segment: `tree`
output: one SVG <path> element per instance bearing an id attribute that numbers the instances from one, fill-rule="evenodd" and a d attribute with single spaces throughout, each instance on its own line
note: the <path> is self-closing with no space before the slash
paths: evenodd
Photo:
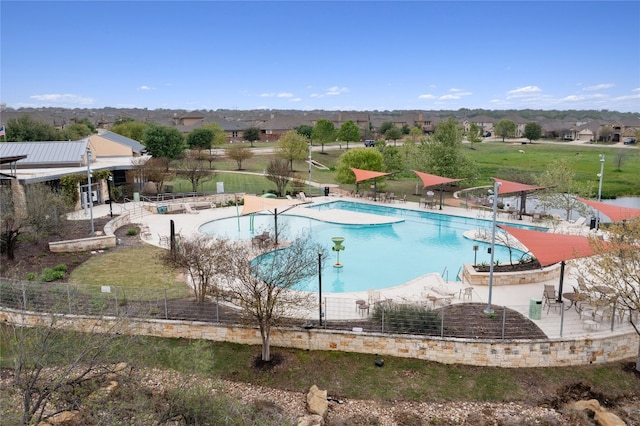
<path id="1" fill-rule="evenodd" d="M 301 125 L 295 128 L 295 129 L 299 134 L 304 136 L 308 139 L 311 139 L 313 130 L 313 126 L 309 125 Z"/>
<path id="2" fill-rule="evenodd" d="M 275 159 L 270 161 L 267 167 L 266 172 L 266 178 L 270 181 L 276 184 L 276 191 L 278 196 L 282 196 L 293 174 L 289 167 L 288 161 L 281 159 Z"/>
<path id="3" fill-rule="evenodd" d="M 337 182 L 344 184 L 355 184 L 355 176 L 351 168 L 356 168 L 374 171 L 384 171 L 383 154 L 377 149 L 356 148 L 343 153 L 339 158 L 336 165 L 336 173 L 335 177 Z"/>
<path id="4" fill-rule="evenodd" d="M 404 170 L 404 165 L 403 160 L 399 148 L 394 146 L 384 146 L 379 148 L 383 156 L 384 171 L 389 172 L 398 172 Z"/>
<path id="5" fill-rule="evenodd" d="M 213 141 L 215 135 L 213 130 L 206 128 L 202 127 L 192 130 L 187 136 L 186 141 L 188 145 L 191 149 L 210 149 L 212 145 Z"/>
<path id="6" fill-rule="evenodd" d="M 178 162 L 175 168 L 177 175 L 187 179 L 191 183 L 193 192 L 197 192 L 200 184 L 210 180 L 214 177 L 214 174 L 209 170 L 204 167 L 204 161 L 195 159 L 188 159 Z"/>
<path id="7" fill-rule="evenodd" d="M 454 118 L 450 118 L 437 124 L 435 131 L 428 141 L 419 147 L 421 155 L 418 160 L 419 169 L 441 176 L 453 178 L 473 177 L 477 172 L 477 165 L 463 154 L 462 149 L 463 129 Z"/>
<path id="8" fill-rule="evenodd" d="M 169 160 L 166 158 L 151 158 L 139 166 L 139 181 L 142 182 L 151 181 L 155 183 L 157 187 L 157 192 L 162 193 L 163 192 L 164 182 L 172 177 L 174 173 L 169 170 Z"/>
<path id="9" fill-rule="evenodd" d="M 612 136 L 613 138 L 614 130 L 609 126 L 605 126 L 601 127 L 598 133 L 598 141 L 606 142 L 611 140 Z"/>
<path id="10" fill-rule="evenodd" d="M 588 197 L 591 191 L 589 187 L 578 184 L 575 180 L 575 174 L 571 163 L 565 158 L 560 158 L 550 163 L 547 169 L 542 175 L 538 177 L 538 185 L 550 188 L 544 192 L 539 193 L 540 204 L 545 208 L 553 208 L 565 211 L 565 220 L 569 220 L 573 211 L 577 211 L 582 214 L 586 215 L 589 209 L 582 203 L 575 198 L 578 197 Z"/>
<path id="11" fill-rule="evenodd" d="M 415 144 L 417 140 L 417 138 L 423 135 L 424 133 L 420 127 L 415 126 L 411 128 L 409 132 L 409 137 L 410 135 L 413 144 Z"/>
<path id="12" fill-rule="evenodd" d="M 141 142 L 143 141 L 145 129 L 147 128 L 148 124 L 143 122 L 132 120 L 128 120 L 126 121 L 118 122 L 109 130 L 113 132 L 137 141 Z"/>
<path id="13" fill-rule="evenodd" d="M 306 138 L 295 131 L 287 131 L 278 141 L 276 149 L 280 157 L 284 158 L 289 162 L 291 171 L 293 171 L 293 160 L 303 160 L 306 158 L 308 151 L 308 143 Z"/>
<path id="14" fill-rule="evenodd" d="M 474 147 L 474 143 L 480 143 L 482 140 L 481 129 L 474 123 L 472 123 L 469 130 L 467 134 L 467 139 L 471 145 L 470 149 L 475 149 Z"/>
<path id="15" fill-rule="evenodd" d="M 346 142 L 346 148 L 349 149 L 349 142 L 359 141 L 361 137 L 361 133 L 359 128 L 353 120 L 348 120 L 342 124 L 337 134 L 338 139 L 342 141 Z"/>
<path id="16" fill-rule="evenodd" d="M 65 126 L 59 133 L 60 135 L 59 139 L 64 140 L 76 141 L 86 137 L 92 134 L 90 127 L 83 123 L 75 123 L 70 125 Z"/>
<path id="17" fill-rule="evenodd" d="M 43 121 L 37 120 L 26 114 L 16 118 L 8 119 L 6 126 L 6 141 L 13 141 L 17 142 L 28 141 L 53 141 L 60 140 L 59 133 L 53 125 Z"/>
<path id="18" fill-rule="evenodd" d="M 163 157 L 173 159 L 181 155 L 185 148 L 185 144 L 183 136 L 178 129 L 154 124 L 150 124 L 145 130 L 143 137 L 143 142 L 148 153 L 154 157 Z"/>
<path id="19" fill-rule="evenodd" d="M 326 257 L 324 248 L 305 235 L 300 235 L 291 241 L 287 247 L 278 250 L 266 252 L 272 247 L 249 250 L 242 243 L 228 243 L 226 250 L 228 268 L 223 275 L 228 278 L 227 288 L 230 295 L 242 309 L 247 320 L 258 325 L 262 341 L 261 359 L 266 362 L 271 361 L 270 343 L 271 329 L 300 309 L 309 307 L 314 299 L 310 292 L 296 291 L 298 284 L 318 274 L 318 255 L 321 259 Z"/>
<path id="20" fill-rule="evenodd" d="M 390 121 L 384 121 L 380 126 L 378 130 L 379 133 L 383 135 L 390 129 L 396 126 Z"/>
<path id="21" fill-rule="evenodd" d="M 197 304 L 205 302 L 208 295 L 219 296 L 221 275 L 226 270 L 224 253 L 229 243 L 225 240 L 213 239 L 201 234 L 195 234 L 188 236 L 180 235 L 173 250 L 164 251 L 162 255 L 167 262 L 175 267 L 185 271 L 188 275 L 195 299 Z"/>
<path id="22" fill-rule="evenodd" d="M 218 123 L 213 122 L 211 123 L 207 123 L 202 126 L 203 129 L 211 130 L 214 135 L 212 141 L 212 146 L 221 146 L 225 144 L 227 140 L 226 132 L 224 131 Z"/>
<path id="23" fill-rule="evenodd" d="M 312 136 L 312 140 L 316 141 L 320 143 L 322 147 L 322 153 L 324 153 L 324 145 L 329 142 L 334 141 L 336 136 L 336 131 L 333 122 L 327 119 L 319 119 L 313 129 Z"/>
<path id="24" fill-rule="evenodd" d="M 250 127 L 245 130 L 244 129 L 243 136 L 244 140 L 246 140 L 250 142 L 252 149 L 254 146 L 254 142 L 260 140 L 260 136 L 261 132 L 259 128 L 255 127 Z"/>
<path id="25" fill-rule="evenodd" d="M 528 139 L 531 144 L 535 140 L 539 140 L 542 136 L 542 128 L 540 124 L 536 122 L 530 122 L 525 125 L 524 132 L 523 136 Z"/>
<path id="26" fill-rule="evenodd" d="M 41 183 L 35 184 L 30 184 L 24 193 L 24 203 L 20 202 L 19 188 L 17 182 L 9 186 L 0 186 L 0 251 L 7 256 L 7 260 L 15 260 L 15 253 L 21 241 L 20 235 L 27 235 L 29 240 L 38 242 L 42 237 L 51 234 L 61 235 L 66 228 L 67 222 L 66 214 L 72 210 L 71 202 L 60 193 Z"/>
<path id="27" fill-rule="evenodd" d="M 385 138 L 389 140 L 393 140 L 394 142 L 394 146 L 396 146 L 396 141 L 402 137 L 402 130 L 395 126 L 394 126 L 390 128 L 384 133 Z"/>
<path id="28" fill-rule="evenodd" d="M 602 309 L 612 309 L 610 314 L 615 315 L 615 309 L 626 310 L 638 312 L 640 308 L 640 217 L 629 220 L 610 224 L 606 231 L 607 236 L 604 240 L 596 236 L 590 236 L 590 244 L 595 255 L 579 261 L 579 275 L 587 287 L 586 294 L 593 295 L 589 303 L 595 306 L 600 305 Z M 597 286 L 605 286 L 612 292 L 604 298 L 595 288 Z M 630 321 L 636 332 L 640 336 L 640 329 L 638 324 Z M 640 371 L 640 347 L 636 363 L 636 370 Z"/>
<path id="29" fill-rule="evenodd" d="M 242 144 L 233 144 L 226 149 L 226 155 L 237 163 L 237 170 L 242 170 L 242 162 L 249 159 L 253 157 L 253 153 L 250 148 Z"/>
<path id="30" fill-rule="evenodd" d="M 516 124 L 510 120 L 504 119 L 499 121 L 496 125 L 494 129 L 496 135 L 502 137 L 502 141 L 504 142 L 506 137 L 507 138 L 515 137 L 516 128 Z"/>
<path id="31" fill-rule="evenodd" d="M 131 338 L 123 339 L 121 334 L 127 334 L 123 318 L 116 318 L 107 327 L 98 319 L 94 321 L 95 329 L 88 329 L 83 332 L 71 332 L 63 330 L 60 321 L 65 315 L 51 314 L 40 317 L 33 326 L 26 327 L 18 325 L 1 327 L 0 332 L 4 334 L 2 340 L 8 343 L 8 349 L 2 353 L 8 364 L 14 365 L 13 378 L 14 387 L 20 392 L 22 403 L 22 424 L 40 424 L 44 417 L 46 408 L 56 413 L 73 410 L 87 402 L 87 395 L 97 388 L 96 383 L 102 383 L 115 374 L 123 373 L 121 361 L 127 361 L 127 346 L 132 344 Z"/>

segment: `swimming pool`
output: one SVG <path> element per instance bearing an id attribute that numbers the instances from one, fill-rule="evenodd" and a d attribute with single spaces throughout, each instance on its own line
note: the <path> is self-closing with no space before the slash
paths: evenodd
<path id="1" fill-rule="evenodd" d="M 482 229 L 491 232 L 491 220 L 441 214 L 436 213 L 345 201 L 336 201 L 306 208 L 320 210 L 333 209 L 395 217 L 403 220 L 397 223 L 377 225 L 347 225 L 331 223 L 305 217 L 285 214 L 278 216 L 278 229 L 286 235 L 295 236 L 302 232 L 307 232 L 313 240 L 324 244 L 330 256 L 324 263 L 322 273 L 323 289 L 330 292 L 347 292 L 386 288 L 402 284 L 425 274 L 436 272 L 442 274 L 445 279 L 454 280 L 464 263 L 473 263 L 476 255 L 478 264 L 490 262 L 490 255 L 487 250 L 491 244 L 474 241 L 463 237 L 465 231 Z M 273 215 L 261 214 L 253 217 L 245 216 L 221 219 L 206 223 L 199 228 L 203 234 L 226 238 L 247 240 L 265 230 L 273 230 L 274 220 Z M 344 237 L 345 250 L 340 252 L 340 262 L 343 268 L 333 268 L 337 254 L 331 251 L 333 237 Z M 509 263 L 509 252 L 505 247 L 497 245 L 494 260 L 504 263 Z M 306 285 L 312 289 L 317 287 L 317 277 L 306 283 L 301 283 L 301 288 Z M 514 262 L 518 261 L 523 252 L 515 251 L 512 257 Z M 480 245 L 477 254 L 473 249 L 473 245 Z"/>

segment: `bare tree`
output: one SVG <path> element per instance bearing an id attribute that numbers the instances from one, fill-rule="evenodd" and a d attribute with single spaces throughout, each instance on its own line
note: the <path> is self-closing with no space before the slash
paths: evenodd
<path id="1" fill-rule="evenodd" d="M 164 182 L 172 177 L 172 173 L 169 169 L 169 159 L 164 157 L 157 158 L 151 158 L 145 162 L 142 170 L 145 180 L 155 182 L 159 193 L 163 192 Z"/>
<path id="2" fill-rule="evenodd" d="M 237 170 L 242 170 L 242 165 L 243 161 L 247 160 L 253 157 L 253 153 L 250 148 L 244 145 L 240 144 L 234 144 L 226 149 L 226 155 L 237 163 Z"/>
<path id="3" fill-rule="evenodd" d="M 2 356 L 11 359 L 14 369 L 14 384 L 21 394 L 22 402 L 22 424 L 37 424 L 45 417 L 45 410 L 55 413 L 76 409 L 83 404 L 82 399 L 89 393 L 79 390 L 118 370 L 118 365 L 125 357 L 127 341 L 119 336 L 124 330 L 125 322 L 118 318 L 106 326 L 107 330 L 87 330 L 83 333 L 66 331 L 59 328 L 62 317 L 55 314 L 49 314 L 42 317 L 28 327 L 17 325 L 0 328 L 0 332 L 4 334 L 3 340 L 9 342 L 8 348 Z M 100 320 L 95 320 L 96 327 L 104 327 Z"/>
<path id="4" fill-rule="evenodd" d="M 224 268 L 225 262 L 224 257 L 229 243 L 225 240 L 218 240 L 199 234 L 192 236 L 186 236 L 180 235 L 178 241 L 173 250 L 164 252 L 162 255 L 166 261 L 177 267 L 186 271 L 190 279 L 190 283 L 197 303 L 201 303 L 205 301 L 207 295 L 211 294 L 216 295 L 218 289 L 217 282 L 220 273 L 224 272 Z"/>
<path id="5" fill-rule="evenodd" d="M 200 184 L 210 180 L 215 176 L 209 169 L 205 168 L 204 161 L 197 159 L 191 159 L 189 160 L 183 160 L 177 163 L 175 167 L 177 175 L 186 179 L 191 183 L 193 192 L 197 192 L 198 188 Z"/>
<path id="6" fill-rule="evenodd" d="M 293 174 L 289 167 L 287 160 L 281 159 L 275 159 L 270 161 L 268 166 L 266 170 L 266 178 L 275 184 L 277 189 L 276 190 L 278 196 L 282 196 Z"/>
<path id="7" fill-rule="evenodd" d="M 640 217 L 631 220 L 613 223 L 608 227 L 606 239 L 591 236 L 591 246 L 596 255 L 582 260 L 579 264 L 579 274 L 587 288 L 586 293 L 592 296 L 592 304 L 607 304 L 602 309 L 611 309 L 610 314 L 614 316 L 624 310 L 637 313 L 640 309 Z M 636 332 L 640 336 L 640 327 L 630 314 L 630 321 Z M 605 297 L 596 287 L 605 286 L 609 289 L 609 293 Z M 640 370 L 640 346 L 635 369 Z"/>
<path id="8" fill-rule="evenodd" d="M 323 248 L 303 234 L 292 241 L 288 247 L 269 252 L 271 247 L 262 247 L 253 251 L 247 250 L 247 246 L 239 243 L 230 243 L 226 249 L 228 270 L 225 275 L 228 279 L 227 289 L 230 294 L 239 304 L 243 311 L 247 320 L 258 324 L 262 341 L 262 361 L 271 362 L 270 343 L 271 329 L 286 318 L 299 317 L 301 310 L 309 307 L 313 299 L 311 293 L 297 290 L 295 285 L 318 274 L 319 253 L 324 254 L 319 258 L 327 258 Z"/>

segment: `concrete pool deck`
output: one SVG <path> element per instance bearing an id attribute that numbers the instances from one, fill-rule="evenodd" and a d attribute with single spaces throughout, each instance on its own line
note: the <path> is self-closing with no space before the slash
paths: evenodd
<path id="1" fill-rule="evenodd" d="M 174 222 L 176 234 L 190 235 L 197 232 L 200 226 L 209 221 L 236 216 L 243 206 L 214 208 L 179 214 L 157 214 L 144 209 L 141 203 L 129 203 L 125 205 L 113 204 L 113 214 L 130 212 L 133 218 L 131 222 L 139 224 L 147 229 L 145 242 L 161 247 L 167 247 L 165 242 L 170 234 L 170 220 Z M 400 303 L 425 302 L 427 294 L 433 294 L 432 287 L 445 286 L 454 296 L 450 299 L 451 303 L 475 302 L 489 304 L 489 286 L 473 286 L 471 299 L 461 297 L 460 289 L 467 286 L 452 276 L 446 282 L 439 272 L 434 271 L 416 278 L 399 286 L 376 290 L 376 298 L 382 300 L 389 299 Z M 533 320 L 550 338 L 587 336 L 594 336 L 606 333 L 624 334 L 635 331 L 627 321 L 616 321 L 613 332 L 609 323 L 604 322 L 595 327 L 586 327 L 582 317 L 572 308 L 562 311 L 552 308 L 548 313 L 544 309 L 540 320 Z M 530 284 L 492 286 L 491 305 L 505 306 L 528 317 L 531 298 L 542 298 L 544 283 L 558 288 L 558 280 Z M 301 204 L 290 209 L 285 213 L 341 224 L 377 224 L 398 222 L 402 220 L 373 214 L 326 209 L 307 209 L 308 204 Z M 340 200 L 386 206 L 433 213 L 491 220 L 491 212 L 477 209 L 449 206 L 445 205 L 442 210 L 421 208 L 417 202 L 390 203 L 347 197 L 320 196 L 312 199 L 314 205 Z M 358 318 L 355 301 L 360 300 L 370 301 L 370 291 L 337 293 L 323 292 L 322 297 L 326 302 L 325 315 L 328 320 Z M 564 292 L 572 291 L 573 286 L 578 286 L 574 261 L 568 261 L 564 281 Z M 109 205 L 98 205 L 93 208 L 94 217 L 109 216 Z M 560 225 L 572 233 L 588 233 L 588 226 L 577 227 L 567 223 Z M 511 218 L 505 213 L 500 213 L 498 221 L 508 223 L 527 223 L 529 219 L 519 220 Z M 82 210 L 73 215 L 80 219 L 88 219 L 88 214 Z M 317 319 L 318 312 L 309 312 L 309 319 Z"/>

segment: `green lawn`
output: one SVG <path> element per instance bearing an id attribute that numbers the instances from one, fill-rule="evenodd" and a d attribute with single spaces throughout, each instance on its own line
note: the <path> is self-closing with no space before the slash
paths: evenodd
<path id="1" fill-rule="evenodd" d="M 535 174 L 544 172 L 554 160 L 560 158 L 569 158 L 573 166 L 576 180 L 583 183 L 590 182 L 595 192 L 598 185 L 600 166 L 599 154 L 604 154 L 606 159 L 605 163 L 602 193 L 602 198 L 611 198 L 628 195 L 640 196 L 640 156 L 637 148 L 628 149 L 616 148 L 605 145 L 595 147 L 590 145 L 526 144 L 504 142 L 491 142 L 474 145 L 474 150 L 467 144 L 463 145 L 463 151 L 479 165 L 480 174 L 476 180 L 461 182 L 461 186 L 473 186 L 491 184 L 491 177 L 498 177 L 514 170 Z M 235 192 L 260 193 L 275 189 L 275 185 L 262 176 L 270 160 L 278 157 L 274 154 L 256 155 L 243 163 L 243 172 L 254 173 L 259 175 L 246 175 L 220 172 L 210 181 L 203 184 L 198 190 L 207 192 L 216 190 L 216 182 L 224 182 L 226 192 Z M 332 184 L 336 183 L 333 171 L 340 155 L 346 151 L 344 147 L 340 150 L 313 151 L 312 158 L 332 170 L 322 170 L 312 167 L 310 180 L 322 184 Z M 409 200 L 415 201 L 416 184 L 421 183 L 417 177 L 387 179 L 378 189 L 396 193 L 401 198 L 405 193 Z M 306 161 L 294 161 L 294 170 L 301 180 L 307 181 L 310 172 Z M 237 171 L 237 164 L 227 159 L 219 159 L 212 164 L 215 170 Z M 172 183 L 174 192 L 188 192 L 192 190 L 187 180 L 175 179 Z M 355 185 L 341 185 L 342 189 L 350 191 L 355 190 Z M 311 194 L 321 193 L 321 188 L 312 188 Z M 358 143 L 351 147 L 361 147 Z M 261 148 L 266 146 L 260 143 Z"/>

